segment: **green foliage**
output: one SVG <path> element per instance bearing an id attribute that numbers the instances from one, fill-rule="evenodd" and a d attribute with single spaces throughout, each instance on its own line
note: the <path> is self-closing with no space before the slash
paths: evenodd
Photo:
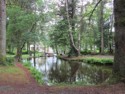
<path id="1" fill-rule="evenodd" d="M 29 70 L 31 66 L 31 63 L 29 62 L 24 62 L 23 65 L 27 67 Z"/>
<path id="2" fill-rule="evenodd" d="M 14 58 L 13 57 L 9 57 L 3 56 L 1 54 L 0 59 L 0 65 L 1 65 L 7 66 L 14 65 Z"/>
<path id="3" fill-rule="evenodd" d="M 43 84 L 42 77 L 42 75 L 40 71 L 39 71 L 34 67 L 32 67 L 30 62 L 26 62 L 22 64 L 27 67 L 30 71 L 32 75 L 38 83 Z"/>
<path id="4" fill-rule="evenodd" d="M 54 28 L 53 32 L 51 32 L 49 36 L 50 36 L 50 41 L 51 39 L 52 44 L 57 45 L 58 43 L 58 46 L 63 46 L 68 45 L 69 41 L 68 43 L 68 34 L 67 27 L 68 29 L 67 25 L 67 21 L 63 20 L 61 22 L 60 20 L 56 26 L 55 24 L 55 30 Z"/>
<path id="5" fill-rule="evenodd" d="M 12 52 L 8 51 L 7 54 L 12 55 L 14 55 L 14 52 Z"/>
<path id="6" fill-rule="evenodd" d="M 6 57 L 2 55 L 0 55 L 0 65 L 6 65 Z"/>
<path id="7" fill-rule="evenodd" d="M 41 72 L 40 72 L 35 68 L 31 67 L 30 70 L 33 76 L 36 80 L 38 83 L 42 84 L 43 82 L 41 78 L 42 78 L 42 76 Z"/>
<path id="8" fill-rule="evenodd" d="M 84 58 L 83 61 L 87 63 L 96 64 L 111 64 L 112 66 L 113 62 L 113 59 L 105 58 Z"/>
<path id="9" fill-rule="evenodd" d="M 27 50 L 22 50 L 22 54 L 28 54 Z"/>
<path id="10" fill-rule="evenodd" d="M 9 65 L 14 65 L 14 58 L 12 57 L 6 57 L 6 64 Z"/>
<path id="11" fill-rule="evenodd" d="M 91 51 L 89 50 L 84 50 L 86 51 L 81 51 L 81 54 L 85 55 L 90 54 L 91 54 Z"/>
<path id="12" fill-rule="evenodd" d="M 31 12 L 27 12 L 23 9 L 21 7 L 14 5 L 16 6 L 13 6 L 7 7 L 8 24 L 7 27 L 7 47 L 11 47 L 9 48 L 16 47 L 20 47 L 18 46 L 22 47 L 25 42 L 31 42 L 32 40 L 36 40 L 33 38 L 37 35 L 33 34 L 32 34 L 31 30 L 32 26 L 36 20 L 35 17 L 36 19 L 36 15 Z M 34 28 L 33 29 L 34 31 Z"/>

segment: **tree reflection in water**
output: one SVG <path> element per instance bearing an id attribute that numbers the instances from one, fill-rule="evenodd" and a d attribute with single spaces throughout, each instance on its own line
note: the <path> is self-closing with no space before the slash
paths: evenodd
<path id="1" fill-rule="evenodd" d="M 111 72 L 111 68 L 109 67 L 104 66 L 100 66 L 92 65 L 81 62 L 74 61 L 70 61 L 70 62 L 58 59 L 55 57 L 49 57 L 43 58 L 45 57 L 39 57 L 41 58 L 36 58 L 36 67 L 44 76 L 45 77 L 50 81 L 54 83 L 54 82 L 59 83 L 63 82 L 68 83 L 76 83 L 78 82 L 86 84 L 98 84 L 103 82 L 110 76 Z M 33 63 L 33 59 L 31 59 L 30 62 Z"/>

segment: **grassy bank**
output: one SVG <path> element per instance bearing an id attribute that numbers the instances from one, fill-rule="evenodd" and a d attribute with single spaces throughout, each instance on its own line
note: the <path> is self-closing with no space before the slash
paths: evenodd
<path id="1" fill-rule="evenodd" d="M 24 62 L 23 65 L 30 70 L 30 71 L 32 75 L 39 84 L 43 84 L 42 76 L 41 72 L 40 72 L 34 67 L 32 67 L 30 62 Z"/>
<path id="2" fill-rule="evenodd" d="M 108 64 L 112 65 L 114 61 L 113 56 L 97 55 L 84 55 L 86 56 L 72 57 L 70 58 L 62 56 L 58 56 L 59 58 L 64 60 L 71 61 L 78 61 L 92 64 L 107 64 L 108 66 Z"/>
<path id="3" fill-rule="evenodd" d="M 22 57 L 23 59 L 33 57 L 33 55 L 31 56 L 28 54 L 23 54 Z M 14 58 L 15 56 L 16 55 L 8 54 L 5 56 L 8 58 Z M 38 52 L 34 55 L 36 55 L 36 57 L 38 57 L 42 56 L 42 53 Z"/>

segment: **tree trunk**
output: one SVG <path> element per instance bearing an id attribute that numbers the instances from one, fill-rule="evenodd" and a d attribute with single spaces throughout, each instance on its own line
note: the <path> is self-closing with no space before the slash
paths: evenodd
<path id="1" fill-rule="evenodd" d="M 34 57 L 33 55 L 34 65 L 35 68 L 36 64 L 36 46 L 34 41 L 34 45 L 33 49 L 34 47 L 33 51 L 34 49 L 33 53 Z"/>
<path id="2" fill-rule="evenodd" d="M 99 26 L 99 30 L 101 33 L 100 32 L 101 36 L 101 54 L 105 53 L 104 52 L 104 36 L 103 23 L 104 23 L 103 18 L 103 11 L 104 5 L 104 1 L 101 1 L 100 6 L 100 13 Z"/>
<path id="3" fill-rule="evenodd" d="M 58 46 L 56 44 L 55 46 L 56 54 L 58 55 L 59 54 L 58 50 Z"/>
<path id="4" fill-rule="evenodd" d="M 16 58 L 15 56 L 16 62 L 21 62 L 22 56 L 22 50 L 20 46 L 18 46 L 17 49 Z"/>
<path id="5" fill-rule="evenodd" d="M 70 43 L 70 47 L 69 58 L 71 56 L 75 56 L 73 55 L 78 56 L 80 55 L 80 51 L 76 46 L 74 41 L 73 32 L 75 29 L 75 25 L 73 21 L 74 20 L 75 10 L 75 1 L 73 0 L 69 3 L 71 4 L 69 4 L 68 0 L 64 0 L 66 1 L 66 11 L 68 23 L 68 27 L 69 31 L 68 29 L 69 33 Z M 69 11 L 69 5 L 71 9 L 70 13 Z"/>
<path id="6" fill-rule="evenodd" d="M 5 58 L 6 52 L 6 4 L 5 0 L 0 0 L 0 64 L 3 64 L 4 63 L 4 59 L 2 58 Z"/>
<path id="7" fill-rule="evenodd" d="M 80 29 L 78 33 L 78 49 L 81 50 L 81 39 L 82 33 L 84 29 L 83 16 L 83 2 L 82 0 L 81 12 L 80 17 L 81 15 L 80 25 Z"/>
<path id="8" fill-rule="evenodd" d="M 114 65 L 113 67 L 114 73 L 119 74 L 121 74 L 119 75 L 125 77 L 125 0 L 114 0 L 114 6 L 115 22 L 115 50 Z"/>

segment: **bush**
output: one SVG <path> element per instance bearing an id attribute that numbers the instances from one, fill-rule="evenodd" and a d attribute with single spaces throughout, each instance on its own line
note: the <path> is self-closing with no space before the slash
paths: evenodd
<path id="1" fill-rule="evenodd" d="M 32 67 L 31 66 L 30 70 L 33 76 L 36 80 L 37 82 L 42 84 L 43 82 L 41 78 L 42 78 L 42 76 L 41 72 L 40 72 L 36 69 Z"/>
<path id="2" fill-rule="evenodd" d="M 29 69 L 30 69 L 31 65 L 31 63 L 30 62 L 26 62 L 22 64 Z"/>
<path id="3" fill-rule="evenodd" d="M 7 65 L 14 65 L 14 58 L 10 57 L 7 57 L 6 60 Z"/>
<path id="4" fill-rule="evenodd" d="M 7 54 L 12 55 L 16 54 L 13 52 L 9 52 L 8 50 Z"/>
<path id="5" fill-rule="evenodd" d="M 3 66 L 12 65 L 14 64 L 14 58 L 12 57 L 8 57 L 0 55 L 0 65 L 5 65 Z"/>

